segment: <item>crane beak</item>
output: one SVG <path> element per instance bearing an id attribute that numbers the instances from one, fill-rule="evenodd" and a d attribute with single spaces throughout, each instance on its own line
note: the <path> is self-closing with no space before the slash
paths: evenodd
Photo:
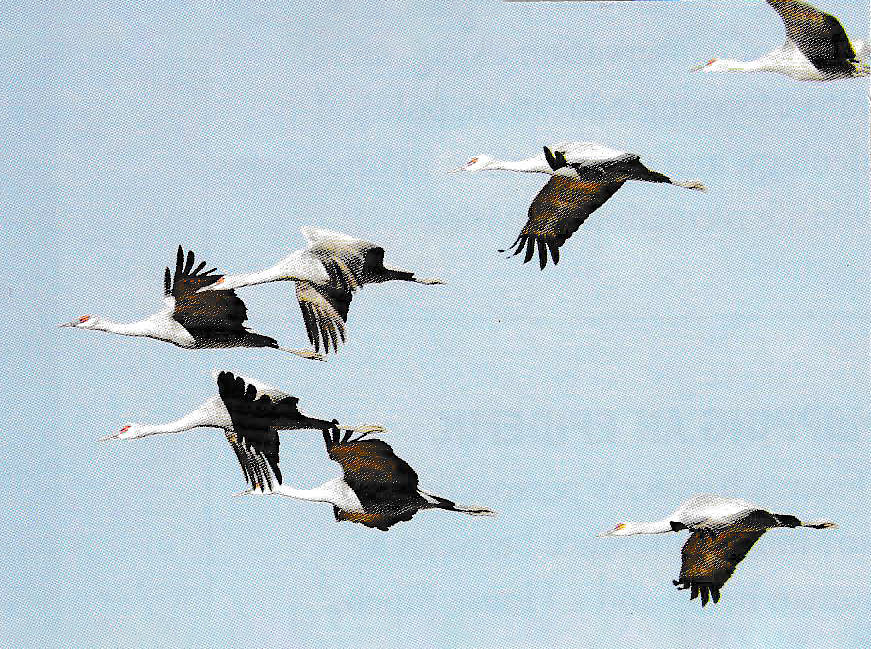
<path id="1" fill-rule="evenodd" d="M 64 323 L 57 325 L 59 328 L 68 327 L 75 327 L 79 320 L 75 320 L 75 321 Z"/>
<path id="2" fill-rule="evenodd" d="M 457 173 L 465 170 L 466 169 L 466 165 L 464 165 L 459 167 L 447 170 L 446 174 L 447 173 Z"/>
<path id="3" fill-rule="evenodd" d="M 116 432 L 111 434 L 100 437 L 97 441 L 102 442 L 108 441 L 115 440 L 119 439 L 119 433 Z"/>

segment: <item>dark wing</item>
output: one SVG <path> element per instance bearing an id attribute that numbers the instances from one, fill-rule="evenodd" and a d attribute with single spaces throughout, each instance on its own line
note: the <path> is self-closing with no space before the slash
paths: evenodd
<path id="1" fill-rule="evenodd" d="M 344 342 L 346 338 L 345 325 L 352 296 L 350 291 L 327 285 L 316 285 L 302 281 L 296 281 L 296 294 L 302 314 L 308 337 L 316 351 L 320 351 L 322 346 L 325 353 L 338 350 L 339 341 Z"/>
<path id="2" fill-rule="evenodd" d="M 175 303 L 173 317 L 183 326 L 190 331 L 202 330 L 233 331 L 244 331 L 243 324 L 247 318 L 247 310 L 244 303 L 232 290 L 197 293 L 199 289 L 214 283 L 222 276 L 215 274 L 215 268 L 204 271 L 205 262 L 201 262 L 194 268 L 195 259 L 193 251 L 188 251 L 186 258 L 183 249 L 179 245 L 174 276 L 171 276 L 169 268 L 165 268 L 164 283 L 166 295 L 175 298 Z"/>
<path id="3" fill-rule="evenodd" d="M 768 4 L 779 14 L 785 25 L 787 37 L 792 41 L 817 69 L 824 71 L 828 69 L 841 69 L 848 72 L 853 71 L 856 60 L 856 54 L 843 27 L 836 17 L 818 10 L 808 3 L 792 0 L 767 0 Z"/>
<path id="4" fill-rule="evenodd" d="M 272 474 L 269 469 L 269 465 L 265 457 L 257 452 L 253 446 L 246 446 L 239 438 L 235 431 L 225 431 L 228 442 L 236 455 L 243 472 L 246 481 L 253 489 L 271 489 Z"/>
<path id="5" fill-rule="evenodd" d="M 394 498 L 398 495 L 417 496 L 418 477 L 414 470 L 403 460 L 395 455 L 391 447 L 382 440 L 372 439 L 349 441 L 350 432 L 341 438 L 339 430 L 335 429 L 330 432 L 324 432 L 324 438 L 330 458 L 342 466 L 345 480 L 365 505 L 384 501 L 389 496 Z"/>
<path id="6" fill-rule="evenodd" d="M 510 247 L 516 256 L 525 249 L 524 264 L 532 258 L 537 243 L 540 266 L 542 270 L 546 265 L 548 248 L 555 265 L 559 260 L 559 249 L 578 228 L 590 214 L 606 202 L 623 184 L 624 180 L 610 180 L 605 177 L 599 178 L 575 178 L 563 176 L 553 176 L 537 195 L 530 206 L 528 214 L 528 221 L 515 241 Z"/>
<path id="7" fill-rule="evenodd" d="M 682 564 L 679 580 L 672 582 L 680 589 L 691 589 L 691 599 L 697 598 L 700 593 L 703 608 L 711 598 L 715 604 L 720 600 L 720 590 L 755 543 L 765 533 L 764 529 L 753 528 L 749 529 L 738 524 L 726 530 L 717 532 L 701 531 L 694 531 L 682 548 Z"/>
<path id="8" fill-rule="evenodd" d="M 268 395 L 257 396 L 257 388 L 229 372 L 221 372 L 217 378 L 219 394 L 230 415 L 234 431 L 227 436 L 237 455 L 246 478 L 253 487 L 272 488 L 272 478 L 269 472 L 270 467 L 279 485 L 283 481 L 279 465 L 279 437 L 275 425 L 283 420 L 301 417 L 297 407 L 298 399 L 289 396 L 274 403 Z M 265 460 L 269 467 L 262 465 Z"/>

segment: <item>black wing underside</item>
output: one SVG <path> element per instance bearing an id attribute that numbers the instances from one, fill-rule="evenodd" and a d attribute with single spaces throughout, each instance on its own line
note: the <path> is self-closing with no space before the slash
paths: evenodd
<path id="1" fill-rule="evenodd" d="M 515 256 L 525 251 L 524 263 L 531 261 L 537 246 L 540 268 L 544 269 L 547 264 L 549 251 L 554 264 L 558 263 L 560 256 L 559 249 L 574 233 L 591 213 L 603 205 L 623 185 L 624 179 L 614 180 L 603 174 L 600 178 L 575 178 L 564 176 L 552 176 L 548 183 L 543 187 L 530 205 L 527 222 L 514 242 L 507 250 L 513 250 Z"/>
<path id="2" fill-rule="evenodd" d="M 278 483 L 282 483 L 282 475 L 279 466 L 279 439 L 277 426 L 286 425 L 295 420 L 304 419 L 297 408 L 298 398 L 289 396 L 274 402 L 267 394 L 258 396 L 256 388 L 230 372 L 221 372 L 217 379 L 219 394 L 229 413 L 233 424 L 233 431 L 226 435 L 237 456 L 246 479 L 253 488 L 273 488 L 271 471 Z"/>
<path id="3" fill-rule="evenodd" d="M 768 4 L 779 14 L 784 23 L 787 36 L 819 71 L 824 72 L 829 71 L 851 73 L 858 62 L 855 51 L 841 23 L 835 16 L 820 11 L 808 3 L 792 0 L 767 0 Z"/>
<path id="4" fill-rule="evenodd" d="M 175 303 L 173 317 L 184 327 L 194 335 L 207 333 L 211 331 L 225 333 L 241 333 L 245 331 L 243 324 L 247 318 L 247 310 L 243 301 L 237 297 L 233 290 L 196 292 L 201 288 L 216 282 L 222 275 L 215 274 L 216 268 L 205 270 L 206 262 L 201 262 L 195 267 L 195 255 L 190 250 L 185 257 L 183 249 L 179 246 L 176 260 L 175 273 L 171 275 L 169 267 L 165 269 L 164 280 L 165 295 L 174 297 Z"/>

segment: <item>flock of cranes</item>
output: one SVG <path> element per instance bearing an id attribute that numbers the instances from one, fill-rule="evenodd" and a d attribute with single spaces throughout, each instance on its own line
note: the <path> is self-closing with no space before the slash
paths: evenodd
<path id="1" fill-rule="evenodd" d="M 376 244 L 330 230 L 302 227 L 308 245 L 262 271 L 223 275 L 178 246 L 174 273 L 167 267 L 164 274 L 164 308 L 143 320 L 121 324 L 88 314 L 60 326 L 154 338 L 188 349 L 243 347 L 270 347 L 319 361 L 346 341 L 346 323 L 353 294 L 366 284 L 398 280 L 428 285 L 444 284 L 440 279 L 419 278 L 412 272 L 384 265 L 385 250 Z M 101 440 L 128 440 L 204 427 L 221 429 L 237 458 L 248 488 L 239 495 L 277 495 L 332 505 L 336 521 L 350 521 L 385 531 L 423 509 L 438 509 L 478 516 L 492 515 L 490 508 L 462 505 L 420 489 L 416 472 L 383 441 L 369 436 L 385 432 L 380 425 L 344 426 L 334 419 L 313 418 L 298 410 L 298 398 L 277 388 L 231 372 L 215 372 L 218 394 L 178 420 L 159 425 L 129 423 Z M 454 171 L 501 170 L 547 174 L 551 177 L 530 205 L 526 224 L 511 246 L 501 252 L 524 253 L 524 264 L 537 255 L 541 269 L 560 260 L 560 249 L 590 214 L 611 198 L 627 180 L 669 184 L 702 192 L 707 190 L 699 180 L 677 181 L 644 165 L 638 155 L 590 142 L 568 141 L 545 147 L 541 154 L 518 161 L 503 161 L 479 154 Z M 770 528 L 834 528 L 832 521 L 803 521 L 793 515 L 775 514 L 743 500 L 702 493 L 686 501 L 670 515 L 656 522 L 623 522 L 600 537 L 687 531 L 691 532 L 683 547 L 681 573 L 673 585 L 691 591 L 691 600 L 700 597 L 702 605 L 719 601 L 721 588 L 757 540 Z M 769 54 L 751 63 L 716 58 L 694 69 L 704 71 L 771 71 L 802 80 L 824 81 L 868 75 L 868 44 L 858 41 L 851 43 L 838 20 L 802 1 L 766 0 L 786 24 L 787 42 Z M 276 281 L 293 281 L 311 350 L 280 347 L 275 339 L 246 328 L 247 310 L 235 289 Z M 280 430 L 320 430 L 329 458 L 341 465 L 343 475 L 312 489 L 298 489 L 285 484 L 280 465 Z"/>

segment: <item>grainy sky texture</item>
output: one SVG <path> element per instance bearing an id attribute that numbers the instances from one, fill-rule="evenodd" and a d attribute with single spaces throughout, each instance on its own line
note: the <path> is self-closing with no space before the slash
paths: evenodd
<path id="1" fill-rule="evenodd" d="M 3 530 L 0 644 L 11 647 L 361 648 L 432 649 L 859 647 L 868 641 L 868 321 L 867 80 L 804 84 L 777 75 L 692 75 L 689 68 L 714 56 L 753 59 L 783 42 L 783 25 L 764 2 L 618 3 L 393 3 L 175 2 L 6 3 L 0 25 L 0 68 L 6 93 L 0 105 L 4 276 L 4 401 L 0 503 Z M 154 341 L 55 327 L 84 313 L 131 321 L 160 308 L 162 273 L 180 243 L 229 273 L 258 269 L 302 245 L 301 224 L 331 228 L 381 242 L 391 263 L 449 282 L 438 287 L 394 283 L 363 289 L 351 307 L 348 346 L 326 364 L 268 350 L 187 351 Z M 244 481 L 224 437 L 214 429 L 107 445 L 95 441 L 129 421 L 156 423 L 179 417 L 216 392 L 210 369 L 230 368 L 289 389 L 312 415 L 388 426 L 390 442 L 432 492 L 500 511 L 493 520 L 427 511 L 385 533 L 334 520 L 329 506 L 274 498 L 231 498 Z M 702 178 L 710 193 L 631 182 L 586 222 L 545 272 L 495 252 L 515 239 L 544 176 L 509 173 L 445 174 L 476 153 L 520 159 L 562 139 L 591 140 L 639 153 L 646 164 L 676 178 Z M 774 530 L 760 541 L 724 589 L 721 603 L 704 609 L 673 589 L 685 534 L 600 540 L 593 535 L 622 520 L 658 520 L 686 497 L 702 490 L 743 497 L 780 512 L 841 522 L 836 532 Z M 292 347 L 305 344 L 303 324 L 289 283 L 243 289 L 252 327 Z M 339 474 L 315 432 L 283 433 L 282 466 L 287 483 L 310 487 Z M 866 3 L 820 0 L 856 38 L 868 35 Z"/>

